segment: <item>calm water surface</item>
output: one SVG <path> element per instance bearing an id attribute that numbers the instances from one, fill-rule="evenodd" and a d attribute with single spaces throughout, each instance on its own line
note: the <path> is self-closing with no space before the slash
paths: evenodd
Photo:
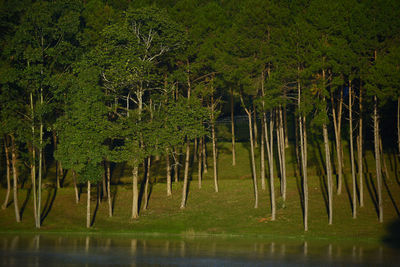
<path id="1" fill-rule="evenodd" d="M 220 239 L 202 238 L 179 240 L 155 239 L 142 239 L 120 235 L 116 236 L 102 236 L 98 235 L 86 236 L 28 235 L 20 235 L 2 234 L 0 238 L 0 266 L 140 266 L 400 266 L 400 250 L 383 245 L 366 243 L 349 244 L 348 242 L 336 243 L 309 241 L 279 241 L 275 242 L 260 240 L 255 241 L 232 239 Z"/>

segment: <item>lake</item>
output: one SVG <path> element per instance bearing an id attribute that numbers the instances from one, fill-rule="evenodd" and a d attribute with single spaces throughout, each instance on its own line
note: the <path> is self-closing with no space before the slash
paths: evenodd
<path id="1" fill-rule="evenodd" d="M 386 245 L 366 242 L 362 243 L 342 242 L 281 240 L 273 241 L 260 239 L 220 238 L 200 237 L 183 239 L 179 238 L 167 239 L 167 237 L 137 237 L 120 234 L 116 235 L 106 235 L 98 234 L 92 235 L 22 234 L 0 234 L 0 266 L 145 266 L 305 266 L 399 266 L 400 260 L 400 250 Z"/>

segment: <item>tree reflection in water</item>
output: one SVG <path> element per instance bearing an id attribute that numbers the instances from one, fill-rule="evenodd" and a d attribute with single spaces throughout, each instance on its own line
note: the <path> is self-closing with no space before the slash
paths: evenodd
<path id="1" fill-rule="evenodd" d="M 166 239 L 127 237 L 122 235 L 116 236 L 105 236 L 91 235 L 85 236 L 55 235 L 22 235 L 2 234 L 0 238 L 0 266 L 47 266 L 51 265 L 64 266 L 75 266 L 122 265 L 131 266 L 154 265 L 168 265 L 181 266 L 190 265 L 263 266 L 267 265 L 276 266 L 296 266 L 300 265 L 317 266 L 347 266 L 351 265 L 364 266 L 380 265 L 391 266 L 397 266 L 400 256 L 396 248 L 373 243 L 359 243 L 349 244 L 349 242 L 293 241 L 266 241 L 259 239 L 255 241 L 236 239 L 199 238 L 183 239 Z"/>

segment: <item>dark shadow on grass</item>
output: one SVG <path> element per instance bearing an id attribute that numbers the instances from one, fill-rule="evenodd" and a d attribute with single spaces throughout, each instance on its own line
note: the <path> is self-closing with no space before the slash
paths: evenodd
<path id="1" fill-rule="evenodd" d="M 346 193 L 348 197 L 349 202 L 352 213 L 354 209 L 352 201 L 352 198 L 348 182 L 347 177 L 344 173 L 343 175 L 343 183 L 345 187 Z"/>
<path id="2" fill-rule="evenodd" d="M 115 189 L 114 194 L 111 189 L 110 187 L 110 194 L 112 197 L 112 201 L 111 199 L 112 205 L 111 203 L 112 214 L 114 214 L 114 211 L 116 198 L 118 191 L 118 186 L 114 186 Z M 111 188 L 111 185 L 110 186 Z"/>
<path id="3" fill-rule="evenodd" d="M 367 188 L 368 191 L 375 208 L 375 209 L 378 215 L 379 214 L 378 201 L 378 199 L 376 189 L 373 181 L 372 174 L 367 174 L 365 179 Z"/>
<path id="4" fill-rule="evenodd" d="M 50 212 L 54 203 L 56 196 L 57 192 L 57 188 L 55 187 L 53 188 L 51 188 L 48 192 L 45 204 L 43 206 L 43 212 L 41 212 L 41 219 L 40 217 L 41 225 Z"/>
<path id="5" fill-rule="evenodd" d="M 296 180 L 296 184 L 298 192 L 300 203 L 302 211 L 303 217 L 304 219 L 304 199 L 302 178 L 300 175 L 297 175 L 295 176 Z"/>
<path id="6" fill-rule="evenodd" d="M 328 191 L 328 187 L 326 181 L 326 176 L 319 176 L 320 183 L 320 187 L 321 191 L 324 201 L 327 214 L 329 215 L 329 208 Z"/>
<path id="7" fill-rule="evenodd" d="M 21 206 L 20 213 L 20 217 L 22 221 L 24 211 L 26 207 L 30 197 L 32 191 L 32 187 L 30 187 L 27 191 L 27 193 L 24 201 L 22 205 Z M 8 207 L 8 204 L 7 205 Z"/>
<path id="8" fill-rule="evenodd" d="M 316 149 L 312 149 L 316 164 L 315 165 L 317 168 L 317 175 L 319 176 L 326 175 L 327 172 L 326 167 L 324 163 L 324 157 L 322 154 L 320 143 L 317 140 L 317 136 L 315 139 L 315 142 L 312 143 L 313 146 L 317 148 L 318 154 L 318 156 L 315 150 Z M 322 165 L 322 169 L 321 167 Z"/>
<path id="9" fill-rule="evenodd" d="M 388 185 L 387 183 L 387 179 L 384 174 L 383 177 L 383 182 L 386 189 L 388 193 L 390 199 L 395 209 L 397 216 L 400 217 L 400 213 L 395 201 L 392 195 Z"/>
<path id="10" fill-rule="evenodd" d="M 96 202 L 96 206 L 94 211 L 93 214 L 91 221 L 90 226 L 93 226 L 94 224 L 94 223 L 97 213 L 100 201 L 100 193 L 101 195 L 99 183 L 97 183 L 97 189 Z"/>

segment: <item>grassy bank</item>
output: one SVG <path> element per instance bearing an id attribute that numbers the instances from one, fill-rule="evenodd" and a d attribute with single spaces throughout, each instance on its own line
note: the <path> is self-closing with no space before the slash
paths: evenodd
<path id="1" fill-rule="evenodd" d="M 193 169 L 186 210 L 179 209 L 180 205 L 182 182 L 174 183 L 172 197 L 166 196 L 166 186 L 163 176 L 164 162 L 155 163 L 152 173 L 151 193 L 148 210 L 141 210 L 139 219 L 131 219 L 132 192 L 130 183 L 129 170 L 118 165 L 114 170 L 112 190 L 114 211 L 114 216 L 109 219 L 107 202 L 104 198 L 97 206 L 96 195 L 92 200 L 93 227 L 89 230 L 85 229 L 86 196 L 85 187 L 82 191 L 80 204 L 75 204 L 74 193 L 70 183 L 70 176 L 66 177 L 64 187 L 59 189 L 49 186 L 43 189 L 43 224 L 40 230 L 35 230 L 33 217 L 32 196 L 28 182 L 19 192 L 19 199 L 23 222 L 16 224 L 12 201 L 5 210 L 0 210 L 0 232 L 38 232 L 111 233 L 127 233 L 147 235 L 200 236 L 234 236 L 239 237 L 347 240 L 379 241 L 392 233 L 391 226 L 398 223 L 398 206 L 400 202 L 400 187 L 396 176 L 393 172 L 390 179 L 385 179 L 383 195 L 384 203 L 384 224 L 378 222 L 376 207 L 375 179 L 371 168 L 365 176 L 365 207 L 358 209 L 358 217 L 352 220 L 351 199 L 351 177 L 347 176 L 344 189 L 341 195 L 334 195 L 334 210 L 333 225 L 328 225 L 326 191 L 324 185 L 324 177 L 318 174 L 317 162 L 312 161 L 309 182 L 309 231 L 304 233 L 300 189 L 300 178 L 295 178 L 290 156 L 288 160 L 288 192 L 286 204 L 278 197 L 277 202 L 277 221 L 270 221 L 270 208 L 269 189 L 264 191 L 259 188 L 260 198 L 259 209 L 254 209 L 253 187 L 249 165 L 249 153 L 243 144 L 238 144 L 238 164 L 233 168 L 230 163 L 229 144 L 222 144 L 220 148 L 219 161 L 219 171 L 221 178 L 219 182 L 220 193 L 214 192 L 211 167 L 205 176 L 202 188 L 198 189 L 197 178 L 197 171 Z M 5 189 L 0 188 L 0 200 L 4 201 Z M 276 178 L 276 192 L 278 196 L 279 182 Z M 52 180 L 47 177 L 46 185 L 51 185 Z M 48 173 L 48 177 L 52 177 L 52 169 Z"/>

